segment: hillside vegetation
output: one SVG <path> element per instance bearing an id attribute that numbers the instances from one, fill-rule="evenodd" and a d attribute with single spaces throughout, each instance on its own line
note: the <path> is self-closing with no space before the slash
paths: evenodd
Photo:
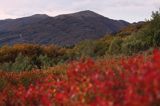
<path id="1" fill-rule="evenodd" d="M 145 51 L 149 51 L 156 47 L 157 49 L 160 45 L 160 12 L 158 11 L 152 13 L 152 17 L 150 21 L 134 24 L 133 24 L 129 26 L 117 33 L 113 35 L 107 35 L 103 38 L 99 40 L 89 40 L 83 41 L 71 47 L 62 47 L 54 45 L 44 45 L 22 44 L 16 44 L 12 46 L 9 46 L 5 45 L 0 48 L 0 68 L 1 70 L 10 71 L 18 71 L 16 72 L 35 69 L 43 69 L 49 67 L 54 66 L 58 64 L 62 64 L 73 60 L 77 60 L 81 58 L 91 57 L 95 59 L 102 58 L 126 56 L 132 55 L 138 53 Z"/>
<path id="2" fill-rule="evenodd" d="M 44 45 L 22 44 L 17 44 L 10 46 L 5 45 L 0 48 L 0 106 L 76 106 L 74 105 L 81 106 L 160 106 L 160 52 L 159 48 L 160 44 L 160 11 L 156 12 L 153 12 L 151 20 L 142 23 L 134 24 L 113 35 L 107 36 L 98 40 L 90 40 L 84 41 L 72 47 L 61 47 L 54 45 Z"/>

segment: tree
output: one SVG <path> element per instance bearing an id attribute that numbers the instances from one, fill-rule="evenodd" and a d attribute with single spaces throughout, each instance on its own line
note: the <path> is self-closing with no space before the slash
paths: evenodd
<path id="1" fill-rule="evenodd" d="M 152 17 L 151 21 L 151 25 L 150 26 L 151 30 L 155 31 L 153 32 L 156 33 L 156 31 L 160 29 L 160 8 L 159 11 L 152 12 L 152 16 L 150 17 Z"/>

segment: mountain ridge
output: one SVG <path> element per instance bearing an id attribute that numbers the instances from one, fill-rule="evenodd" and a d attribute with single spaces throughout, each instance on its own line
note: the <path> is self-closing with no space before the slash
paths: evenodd
<path id="1" fill-rule="evenodd" d="M 4 20 L 0 21 L 0 45 L 6 44 L 25 43 L 48 44 L 55 44 L 64 46 L 69 45 L 67 46 L 73 45 L 81 41 L 88 39 L 98 39 L 109 33 L 114 33 L 129 25 L 130 23 L 123 20 L 115 20 L 105 17 L 94 12 L 89 10 L 85 10 L 87 11 L 82 11 L 75 13 L 59 15 L 54 17 L 49 16 L 45 14 L 37 14 L 27 17 L 26 17 L 15 19 Z"/>

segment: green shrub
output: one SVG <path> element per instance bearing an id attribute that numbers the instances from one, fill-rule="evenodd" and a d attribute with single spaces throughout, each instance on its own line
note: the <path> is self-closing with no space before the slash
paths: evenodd
<path id="1" fill-rule="evenodd" d="M 26 56 L 21 55 L 23 54 L 19 54 L 15 60 L 15 61 L 12 66 L 12 70 L 19 72 L 22 71 L 26 71 L 27 69 L 27 71 L 32 69 L 33 68 L 30 62 L 28 57 Z"/>
<path id="2" fill-rule="evenodd" d="M 127 55 L 132 55 L 133 54 L 147 49 L 147 47 L 145 43 L 143 41 L 139 40 L 134 40 L 130 42 L 126 42 L 122 44 L 122 53 L 126 54 Z"/>
<path id="3" fill-rule="evenodd" d="M 159 38 L 160 34 L 160 10 L 158 11 L 152 12 L 152 16 L 150 17 L 152 17 L 150 21 L 147 23 L 149 23 L 145 30 L 144 29 L 145 38 L 144 39 L 148 41 L 149 43 L 150 41 L 150 47 L 156 46 L 160 46 L 160 36 Z"/>
<path id="4" fill-rule="evenodd" d="M 4 63 L 1 63 L 0 65 L 0 69 L 4 71 L 11 71 L 12 69 L 12 62 L 8 62 Z"/>
<path id="5" fill-rule="evenodd" d="M 111 54 L 120 54 L 121 52 L 121 45 L 123 41 L 120 37 L 116 37 L 111 43 L 109 47 L 109 51 L 107 51 Z"/>
<path id="6" fill-rule="evenodd" d="M 94 41 L 88 40 L 81 42 L 76 46 L 75 45 L 74 51 L 76 52 L 77 56 L 82 57 L 89 57 L 87 56 L 93 57 L 94 55 Z"/>
<path id="7" fill-rule="evenodd" d="M 47 69 L 45 68 L 52 66 L 53 66 L 54 62 L 52 58 L 50 58 L 46 55 L 42 56 L 44 55 L 40 55 L 39 58 L 40 63 L 41 61 L 41 68 Z"/>
<path id="8" fill-rule="evenodd" d="M 160 10 L 158 11 L 152 12 L 152 17 L 151 15 L 152 18 L 150 24 L 150 31 L 156 32 L 156 31 L 160 29 Z"/>
<path id="9" fill-rule="evenodd" d="M 156 46 L 160 46 L 160 30 L 157 30 L 154 35 L 153 40 L 153 45 Z"/>
<path id="10" fill-rule="evenodd" d="M 109 44 L 103 41 L 96 41 L 94 45 L 93 44 L 94 48 L 94 57 L 97 57 L 95 56 L 99 57 L 104 56 L 107 51 L 108 51 L 109 45 Z"/>

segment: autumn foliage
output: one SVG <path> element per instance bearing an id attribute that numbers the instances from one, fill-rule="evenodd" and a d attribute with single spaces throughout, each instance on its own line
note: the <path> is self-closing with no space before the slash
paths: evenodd
<path id="1" fill-rule="evenodd" d="M 0 105 L 3 106 L 56 106 L 61 106 L 65 105 L 70 106 L 76 106 L 74 105 L 81 106 L 160 106 L 160 82 L 159 84 L 160 78 L 160 51 L 154 49 L 153 55 L 148 56 L 144 56 L 140 55 L 127 58 L 104 60 L 99 60 L 95 61 L 91 59 L 76 61 L 72 62 L 65 73 L 59 74 L 45 74 L 39 71 L 34 72 L 41 75 L 44 77 L 37 77 L 35 82 L 26 87 L 21 83 L 15 84 L 17 85 L 12 84 L 8 84 L 1 90 L 0 95 Z M 22 78 L 20 77 L 25 75 L 30 72 L 25 72 L 22 74 L 16 74 L 18 78 Z M 4 78 L 8 75 L 4 73 Z M 16 76 L 12 77 L 16 78 Z"/>

